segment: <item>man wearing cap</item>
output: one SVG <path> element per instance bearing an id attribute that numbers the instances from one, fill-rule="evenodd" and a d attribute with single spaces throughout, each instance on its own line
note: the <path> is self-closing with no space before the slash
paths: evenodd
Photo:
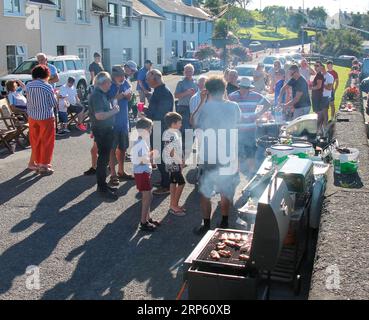
<path id="1" fill-rule="evenodd" d="M 129 180 L 133 180 L 133 176 L 127 174 L 124 169 L 124 164 L 126 152 L 129 147 L 129 130 L 128 103 L 132 96 L 131 85 L 126 78 L 126 71 L 119 65 L 117 65 L 112 68 L 112 84 L 108 93 L 108 96 L 111 102 L 119 105 L 119 113 L 115 116 L 113 145 L 110 157 L 110 167 L 111 173 L 110 184 L 114 186 L 118 186 L 120 181 Z M 128 78 L 135 70 L 128 67 L 125 68 L 129 73 L 127 74 Z M 115 168 L 116 158 L 118 161 L 118 175 Z"/>
<path id="2" fill-rule="evenodd" d="M 239 134 L 239 157 L 247 160 L 248 167 L 250 171 L 249 173 L 253 175 L 255 168 L 256 139 L 255 135 L 256 131 L 256 121 L 269 109 L 271 105 L 267 98 L 252 89 L 256 88 L 251 83 L 250 79 L 243 77 L 240 82 L 240 89 L 228 96 L 230 100 L 238 103 L 241 110 L 242 117 L 238 126 Z M 258 106 L 263 106 L 262 109 L 255 112 Z"/>
<path id="3" fill-rule="evenodd" d="M 80 103 L 80 102 L 75 84 L 75 77 L 69 77 L 67 83 L 60 88 L 60 91 L 58 96 L 59 100 L 59 117 L 62 122 L 66 124 L 68 117 L 66 112 L 77 114 L 78 119 L 76 128 L 81 131 L 86 131 L 87 129 L 83 122 L 86 117 L 84 107 Z M 59 134 L 62 134 L 69 131 L 65 127 Z"/>
<path id="4" fill-rule="evenodd" d="M 89 67 L 89 70 L 91 78 L 90 84 L 92 84 L 94 79 L 96 75 L 105 70 L 101 62 L 101 56 L 99 53 L 95 52 L 94 55 L 94 62 L 91 63 Z"/>
<path id="5" fill-rule="evenodd" d="M 139 70 L 137 77 L 137 90 L 139 94 L 141 104 L 142 103 L 146 103 L 146 98 L 148 102 L 149 102 L 152 96 L 151 89 L 146 80 L 146 76 L 148 72 L 152 69 L 152 63 L 150 60 L 146 60 L 144 64 L 144 67 Z"/>

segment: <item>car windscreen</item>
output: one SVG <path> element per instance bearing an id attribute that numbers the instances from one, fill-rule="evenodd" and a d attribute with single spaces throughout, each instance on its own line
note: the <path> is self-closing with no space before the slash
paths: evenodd
<path id="1" fill-rule="evenodd" d="M 238 71 L 239 76 L 244 77 L 252 77 L 254 74 L 255 68 L 249 67 L 238 67 L 237 69 L 236 67 L 237 73 Z"/>
<path id="2" fill-rule="evenodd" d="M 19 65 L 19 67 L 12 73 L 15 74 L 31 74 L 33 69 L 37 64 L 37 61 L 26 61 Z"/>
<path id="3" fill-rule="evenodd" d="M 276 59 L 276 57 L 266 57 L 263 61 L 264 64 L 273 64 Z"/>
<path id="4" fill-rule="evenodd" d="M 194 59 L 195 57 L 195 53 L 193 52 L 187 52 L 184 54 L 184 58 L 190 59 Z"/>

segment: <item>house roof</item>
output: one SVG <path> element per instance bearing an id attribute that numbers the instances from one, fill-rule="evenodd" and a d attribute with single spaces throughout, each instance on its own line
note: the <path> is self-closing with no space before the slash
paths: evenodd
<path id="1" fill-rule="evenodd" d="M 150 0 L 166 12 L 175 13 L 177 14 L 209 20 L 212 17 L 206 13 L 201 9 L 197 7 L 191 6 L 189 6 L 183 3 L 182 0 L 170 0 L 172 1 L 164 0 Z"/>
<path id="2" fill-rule="evenodd" d="M 133 8 L 133 10 L 140 14 L 140 15 L 152 17 L 159 18 L 163 19 L 164 18 L 157 14 L 148 7 L 139 1 L 137 0 L 132 0 Z"/>

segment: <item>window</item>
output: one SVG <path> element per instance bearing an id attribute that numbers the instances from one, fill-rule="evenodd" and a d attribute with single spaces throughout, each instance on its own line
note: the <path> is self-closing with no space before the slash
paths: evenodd
<path id="1" fill-rule="evenodd" d="M 186 54 L 187 50 L 187 42 L 185 41 L 183 41 L 183 56 Z"/>
<path id="2" fill-rule="evenodd" d="M 83 70 L 84 68 L 83 69 L 83 65 L 81 61 L 82 60 L 73 60 L 75 65 L 76 70 Z"/>
<path id="3" fill-rule="evenodd" d="M 201 20 L 198 24 L 198 33 L 202 32 L 201 31 Z"/>
<path id="4" fill-rule="evenodd" d="M 4 0 L 4 15 L 21 15 L 21 8 L 20 1 L 22 0 Z"/>
<path id="5" fill-rule="evenodd" d="M 158 48 L 157 51 L 157 64 L 160 65 L 162 64 L 162 48 Z"/>
<path id="6" fill-rule="evenodd" d="M 66 60 L 65 62 L 67 70 L 76 70 L 76 68 L 73 60 Z"/>
<path id="7" fill-rule="evenodd" d="M 83 69 L 88 70 L 89 63 L 88 56 L 89 58 L 88 54 L 89 52 L 88 47 L 79 47 L 78 50 L 78 56 L 80 59 L 83 66 Z"/>
<path id="8" fill-rule="evenodd" d="M 176 14 L 173 14 L 172 17 L 172 32 L 177 32 L 177 18 Z"/>
<path id="9" fill-rule="evenodd" d="M 13 45 L 9 46 L 6 46 L 7 62 L 7 68 L 9 72 L 10 72 L 17 68 L 23 61 L 26 57 L 26 51 L 25 46 L 20 46 Z"/>
<path id="10" fill-rule="evenodd" d="M 173 40 L 172 43 L 172 57 L 178 57 L 178 42 L 177 40 Z"/>
<path id="11" fill-rule="evenodd" d="M 126 6 L 122 6 L 122 25 L 126 27 L 131 27 L 131 15 L 132 17 L 131 11 L 131 7 Z"/>
<path id="12" fill-rule="evenodd" d="M 195 50 L 196 45 L 195 41 L 191 41 L 190 44 L 190 50 L 193 51 Z"/>
<path id="13" fill-rule="evenodd" d="M 57 46 L 57 56 L 61 56 L 66 54 L 65 46 Z"/>
<path id="14" fill-rule="evenodd" d="M 191 19 L 190 29 L 191 33 L 194 33 L 195 27 L 195 20 L 196 19 L 192 18 Z"/>
<path id="15" fill-rule="evenodd" d="M 132 49 L 130 48 L 127 48 L 123 49 L 123 61 L 124 63 L 130 60 L 132 60 Z"/>
<path id="16" fill-rule="evenodd" d="M 205 33 L 208 33 L 208 24 L 205 20 Z"/>
<path id="17" fill-rule="evenodd" d="M 163 23 L 161 20 L 159 23 L 159 33 L 160 37 L 163 37 Z"/>
<path id="18" fill-rule="evenodd" d="M 144 48 L 144 61 L 148 60 L 148 48 Z"/>
<path id="19" fill-rule="evenodd" d="M 77 20 L 81 22 L 88 22 L 87 5 L 87 0 L 77 0 Z"/>
<path id="20" fill-rule="evenodd" d="M 56 8 L 57 6 L 56 13 L 56 17 L 61 20 L 65 20 L 64 7 L 64 5 L 63 0 L 56 0 L 55 2 Z"/>
<path id="21" fill-rule="evenodd" d="M 185 33 L 186 33 L 186 16 L 182 16 L 182 32 Z"/>
<path id="22" fill-rule="evenodd" d="M 144 19 L 144 36 L 148 36 L 148 20 L 146 19 Z"/>
<path id="23" fill-rule="evenodd" d="M 109 16 L 109 24 L 117 26 L 118 24 L 118 5 L 110 2 L 108 6 L 110 15 Z"/>
<path id="24" fill-rule="evenodd" d="M 58 72 L 64 72 L 64 65 L 63 61 L 49 61 L 49 63 L 55 66 Z"/>

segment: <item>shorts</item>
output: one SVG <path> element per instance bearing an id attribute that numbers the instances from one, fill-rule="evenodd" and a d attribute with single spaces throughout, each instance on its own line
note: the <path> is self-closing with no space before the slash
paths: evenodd
<path id="1" fill-rule="evenodd" d="M 233 201 L 236 189 L 240 182 L 240 177 L 238 172 L 235 174 L 229 175 L 221 174 L 219 166 L 215 165 L 205 165 L 201 167 L 201 175 L 199 181 L 199 190 L 201 194 L 205 197 L 209 199 L 215 194 L 213 193 L 218 193 L 227 198 L 228 200 Z"/>
<path id="2" fill-rule="evenodd" d="M 175 184 L 181 186 L 185 185 L 186 183 L 183 175 L 181 171 L 176 171 L 178 172 L 171 172 L 170 175 L 170 182 L 171 184 Z"/>
<path id="3" fill-rule="evenodd" d="M 137 188 L 139 192 L 151 191 L 152 189 L 151 178 L 151 174 L 146 172 L 138 174 L 134 174 L 136 185 Z"/>
<path id="4" fill-rule="evenodd" d="M 312 97 L 312 103 L 313 111 L 316 113 L 321 112 L 323 109 L 323 107 L 322 100 L 324 98 L 320 97 L 316 98 L 317 97 Z"/>
<path id="5" fill-rule="evenodd" d="M 126 151 L 129 147 L 129 134 L 124 132 L 114 132 L 114 138 L 112 147 L 114 150 L 118 148 L 118 149 L 122 151 Z"/>
<path id="6" fill-rule="evenodd" d="M 67 112 L 65 112 L 59 111 L 58 113 L 59 121 L 60 123 L 67 124 L 68 122 L 68 116 Z"/>
<path id="7" fill-rule="evenodd" d="M 323 110 L 328 109 L 329 107 L 329 106 L 331 99 L 330 97 L 323 97 L 321 101 L 322 109 Z"/>
<path id="8" fill-rule="evenodd" d="M 256 140 L 255 131 L 245 132 L 239 131 L 238 144 L 238 156 L 241 157 L 248 158 L 252 158 L 255 156 L 256 148 Z"/>
<path id="9" fill-rule="evenodd" d="M 71 105 L 68 107 L 68 111 L 74 113 L 79 114 L 84 111 L 84 107 L 83 107 L 79 105 Z"/>
<path id="10" fill-rule="evenodd" d="M 330 102 L 334 102 L 335 100 L 335 90 L 332 90 L 332 95 L 330 99 Z"/>

